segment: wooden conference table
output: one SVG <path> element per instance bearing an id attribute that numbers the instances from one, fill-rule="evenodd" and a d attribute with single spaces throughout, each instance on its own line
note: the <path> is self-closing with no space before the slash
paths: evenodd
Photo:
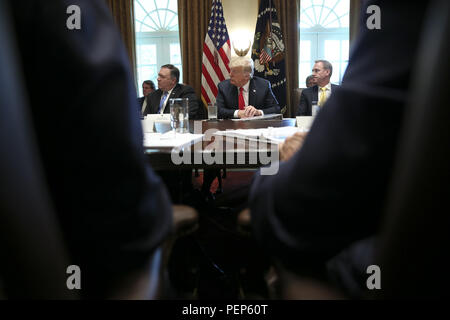
<path id="1" fill-rule="evenodd" d="M 223 139 L 222 143 L 215 143 L 213 152 L 211 149 L 212 144 L 216 138 L 210 134 L 218 130 L 223 131 L 229 129 L 257 129 L 261 128 L 295 126 L 296 124 L 296 119 L 268 119 L 266 120 L 239 121 L 227 120 L 216 120 L 190 121 L 190 133 L 205 133 L 205 138 L 201 141 L 195 143 L 186 148 L 179 150 L 179 157 L 183 156 L 184 151 L 188 153 L 192 160 L 178 165 L 173 163 L 172 158 L 172 148 L 154 148 L 144 147 L 144 151 L 153 169 L 158 170 L 196 169 L 211 168 L 228 168 L 233 169 L 242 168 L 257 168 L 268 163 L 262 163 L 260 157 L 255 158 L 250 155 L 266 153 L 270 158 L 272 150 L 277 146 L 266 144 L 254 144 L 250 145 L 248 141 L 228 137 Z M 205 154 L 218 159 L 223 159 L 223 161 L 214 161 L 212 164 L 210 159 L 205 161 Z M 233 161 L 227 161 L 227 159 L 233 159 Z"/>

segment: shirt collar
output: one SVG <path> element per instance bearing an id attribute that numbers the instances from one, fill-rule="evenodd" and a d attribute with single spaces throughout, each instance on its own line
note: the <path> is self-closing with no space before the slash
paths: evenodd
<path id="1" fill-rule="evenodd" d="M 326 89 L 331 91 L 331 83 L 329 82 L 328 84 L 324 86 Z M 319 92 L 322 87 L 319 86 L 317 86 L 319 87 Z"/>
<path id="2" fill-rule="evenodd" d="M 242 87 L 244 92 L 247 92 L 245 93 L 249 92 L 249 90 L 250 80 Z"/>
<path id="3" fill-rule="evenodd" d="M 175 87 L 175 86 L 170 90 L 166 92 L 168 92 L 168 96 L 170 96 L 170 95 L 174 89 Z M 163 90 L 163 94 L 164 96 L 164 92 Z"/>

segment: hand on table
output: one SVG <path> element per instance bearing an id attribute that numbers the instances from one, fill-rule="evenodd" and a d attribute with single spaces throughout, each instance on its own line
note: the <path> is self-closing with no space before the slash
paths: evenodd
<path id="1" fill-rule="evenodd" d="M 247 118 L 251 117 L 258 116 L 262 115 L 261 111 L 257 109 L 253 106 L 248 106 L 243 110 L 239 110 L 238 115 L 239 118 Z"/>

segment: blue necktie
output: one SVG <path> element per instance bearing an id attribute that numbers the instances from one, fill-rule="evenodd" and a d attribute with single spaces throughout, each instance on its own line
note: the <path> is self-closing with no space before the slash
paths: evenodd
<path id="1" fill-rule="evenodd" d="M 159 108 L 157 113 L 160 113 L 166 99 L 167 98 L 168 92 L 164 92 L 164 93 L 160 102 Z"/>

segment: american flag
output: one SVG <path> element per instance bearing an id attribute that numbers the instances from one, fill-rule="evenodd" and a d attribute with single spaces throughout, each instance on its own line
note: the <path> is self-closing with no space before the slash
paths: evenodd
<path id="1" fill-rule="evenodd" d="M 211 13 L 208 29 L 203 47 L 202 70 L 202 99 L 205 104 L 216 101 L 216 97 L 218 92 L 217 85 L 222 81 L 229 78 L 230 69 L 229 66 L 229 62 L 231 58 L 231 49 L 230 42 L 223 14 L 223 9 L 221 0 L 213 0 L 212 4 Z"/>
<path id="2" fill-rule="evenodd" d="M 263 64 L 270 62 L 272 59 L 272 53 L 271 49 L 265 47 L 261 50 L 260 57 L 260 63 Z"/>

